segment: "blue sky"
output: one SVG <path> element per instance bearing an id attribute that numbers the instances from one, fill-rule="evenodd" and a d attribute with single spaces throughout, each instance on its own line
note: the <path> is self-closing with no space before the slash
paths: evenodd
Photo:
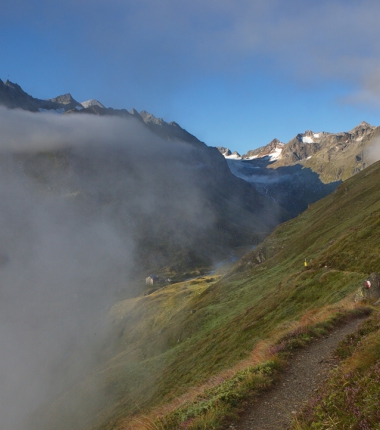
<path id="1" fill-rule="evenodd" d="M 380 2 L 372 0 L 265 0 L 93 0 L 68 0 L 61 2 L 42 0 L 14 0 L 3 6 L 0 16 L 0 79 L 18 83 L 28 93 L 39 98 L 50 98 L 69 92 L 80 102 L 94 97 L 108 107 L 145 110 L 167 121 L 175 121 L 210 146 L 225 146 L 242 153 L 268 143 L 275 137 L 285 142 L 306 129 L 336 132 L 349 130 L 363 120 L 379 126 L 380 102 Z"/>

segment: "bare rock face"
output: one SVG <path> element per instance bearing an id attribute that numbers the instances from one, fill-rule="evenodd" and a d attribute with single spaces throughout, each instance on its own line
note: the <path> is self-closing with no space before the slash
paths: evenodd
<path id="1" fill-rule="evenodd" d="M 33 112 L 54 111 L 58 113 L 62 113 L 70 109 L 74 109 L 78 106 L 82 107 L 79 103 L 75 101 L 70 94 L 65 94 L 49 100 L 43 100 L 35 98 L 25 92 L 19 85 L 8 80 L 4 82 L 0 79 L 0 105 L 3 105 L 11 109 L 19 108 Z"/>
<path id="2" fill-rule="evenodd" d="M 380 275 L 374 271 L 365 281 L 363 281 L 362 285 L 357 292 L 353 301 L 358 302 L 366 300 L 380 300 Z"/>
<path id="3" fill-rule="evenodd" d="M 220 153 L 226 157 L 226 156 L 230 156 L 232 154 L 230 150 L 231 149 L 229 149 L 225 147 L 218 146 L 217 148 Z"/>
<path id="4" fill-rule="evenodd" d="M 80 104 L 72 97 L 70 93 L 66 93 L 68 94 L 60 95 L 60 96 L 47 100 L 55 103 L 57 103 L 65 105 L 70 105 L 70 108 L 76 108 L 74 107 Z"/>
<path id="5" fill-rule="evenodd" d="M 270 143 L 265 146 L 260 147 L 254 150 L 250 150 L 245 154 L 241 157 L 244 159 L 248 159 L 254 157 L 259 158 L 269 156 L 275 151 L 278 150 L 282 151 L 282 150 L 285 146 L 285 144 L 281 142 L 276 138 L 270 142 Z"/>

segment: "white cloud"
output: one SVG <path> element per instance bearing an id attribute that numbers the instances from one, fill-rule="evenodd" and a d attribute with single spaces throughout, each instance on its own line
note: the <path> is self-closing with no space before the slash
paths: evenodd
<path id="1" fill-rule="evenodd" d="M 65 428 L 79 428 L 78 414 L 93 416 L 93 401 L 105 395 L 99 387 L 94 387 L 81 405 L 68 403 L 62 408 L 65 419 L 74 421 L 43 425 L 25 420 L 40 409 L 47 411 L 46 403 L 55 398 L 97 364 L 97 358 L 108 328 L 105 322 L 107 306 L 113 304 L 120 292 L 132 288 L 129 283 L 141 263 L 136 254 L 145 250 L 150 238 L 157 245 L 164 234 L 177 244 L 188 244 L 213 225 L 214 217 L 194 172 L 197 151 L 190 145 L 183 142 L 167 142 L 157 137 L 136 120 L 82 114 L 56 115 L 4 109 L 0 107 L 0 287 L 0 414 L 2 428 L 15 429 L 56 428 L 58 424 Z"/>
<path id="2" fill-rule="evenodd" d="M 115 0 L 105 3 L 99 0 L 79 2 L 69 0 L 61 4 L 53 4 L 45 0 L 34 2 L 32 10 L 27 0 L 17 0 L 8 6 L 0 18 L 9 23 L 22 23 L 47 36 L 61 51 L 70 52 L 70 57 L 80 65 L 82 72 L 93 73 L 93 63 L 83 60 L 84 53 L 109 64 L 109 78 L 117 80 L 132 79 L 139 85 L 167 85 L 167 90 L 194 75 L 217 73 L 254 75 L 257 70 L 280 75 L 285 79 L 311 84 L 327 80 L 338 81 L 365 89 L 372 76 L 380 71 L 380 29 L 377 22 L 380 11 L 380 4 L 373 0 L 353 1 L 339 0 L 312 2 L 297 0 L 269 0 L 265 2 L 245 0 L 234 1 L 230 0 L 189 1 L 183 0 L 128 0 Z M 75 30 L 64 38 L 69 20 L 74 26 Z"/>

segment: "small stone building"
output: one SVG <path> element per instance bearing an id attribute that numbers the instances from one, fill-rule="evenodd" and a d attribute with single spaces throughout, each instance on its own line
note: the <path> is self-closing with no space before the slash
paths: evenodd
<path id="1" fill-rule="evenodd" d="M 146 278 L 146 284 L 149 285 L 154 285 L 160 283 L 160 278 L 156 275 L 150 275 L 150 276 Z"/>

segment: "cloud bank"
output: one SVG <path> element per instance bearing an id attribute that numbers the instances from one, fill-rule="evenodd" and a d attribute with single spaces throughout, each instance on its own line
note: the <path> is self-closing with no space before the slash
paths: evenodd
<path id="1" fill-rule="evenodd" d="M 151 133 L 134 119 L 105 118 L 79 114 L 63 116 L 0 109 L 0 197 L 1 201 L 0 220 L 0 412 L 2 427 L 11 430 L 50 429 L 52 424 L 42 423 L 36 411 L 43 410 L 69 387 L 97 366 L 104 355 L 108 325 L 106 316 L 107 310 L 121 295 L 136 294 L 129 287 L 131 275 L 136 276 L 136 268 L 141 266 L 137 252 L 143 251 L 147 238 L 156 238 L 165 232 L 175 244 L 188 243 L 213 223 L 213 214 L 205 205 L 204 197 L 194 181 L 193 147 L 181 142 L 166 142 Z M 66 404 L 65 423 L 55 423 L 67 428 L 78 428 L 91 413 L 87 407 L 94 407 L 104 394 L 93 386 L 87 404 Z"/>

